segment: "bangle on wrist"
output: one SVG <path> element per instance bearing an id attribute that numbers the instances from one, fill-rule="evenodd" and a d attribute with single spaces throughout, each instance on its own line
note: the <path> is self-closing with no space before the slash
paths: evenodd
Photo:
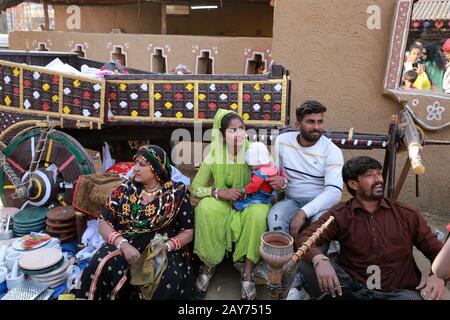
<path id="1" fill-rule="evenodd" d="M 214 191 L 213 195 L 214 193 L 214 198 L 217 200 L 219 200 L 219 194 L 218 194 L 220 189 L 218 188 L 216 188 L 215 187 Z"/>
<path id="2" fill-rule="evenodd" d="M 288 183 L 287 178 L 284 178 L 284 184 L 281 188 L 281 190 L 285 190 L 287 187 L 287 181 Z"/>
<path id="3" fill-rule="evenodd" d="M 114 245 L 115 240 L 120 236 L 121 236 L 119 232 L 115 231 L 113 232 L 108 236 L 107 243 Z"/>
<path id="4" fill-rule="evenodd" d="M 181 247 L 181 242 L 177 237 L 174 237 L 170 238 L 170 239 L 174 245 L 174 247 L 175 248 L 171 249 L 175 251 L 180 249 Z"/>
<path id="5" fill-rule="evenodd" d="M 121 247 L 123 244 L 124 243 L 128 243 L 128 240 L 124 238 L 122 239 L 118 242 L 117 246 L 116 246 L 119 251 L 121 251 Z"/>
<path id="6" fill-rule="evenodd" d="M 172 251 L 172 247 L 170 246 L 169 242 L 165 242 L 166 248 L 167 246 L 167 250 L 168 252 Z"/>
<path id="7" fill-rule="evenodd" d="M 330 261 L 330 259 L 328 257 L 324 256 L 316 260 L 313 264 L 313 268 L 315 269 L 320 262 L 325 261 Z"/>

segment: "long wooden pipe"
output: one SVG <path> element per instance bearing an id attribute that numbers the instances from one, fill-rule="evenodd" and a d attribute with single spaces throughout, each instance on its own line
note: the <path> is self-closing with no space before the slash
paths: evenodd
<path id="1" fill-rule="evenodd" d="M 334 217 L 330 216 L 327 221 L 318 228 L 308 240 L 304 243 L 300 247 L 293 255 L 291 259 L 283 268 L 281 284 L 278 295 L 278 299 L 286 299 L 288 293 L 294 277 L 294 272 L 297 268 L 298 263 L 300 262 L 302 258 L 307 252 L 311 247 L 319 238 L 324 231 L 334 221 Z"/>

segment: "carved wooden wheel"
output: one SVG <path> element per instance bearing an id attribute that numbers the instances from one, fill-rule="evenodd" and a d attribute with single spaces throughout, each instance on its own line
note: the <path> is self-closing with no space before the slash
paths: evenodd
<path id="1" fill-rule="evenodd" d="M 13 199 L 12 195 L 15 189 L 8 177 L 2 172 L 0 172 L 0 196 L 4 205 L 6 205 L 20 208 L 26 203 L 31 206 L 46 206 L 53 205 L 58 206 L 71 204 L 74 190 L 74 184 L 80 175 L 94 173 L 95 169 L 86 152 L 81 145 L 72 137 L 62 132 L 54 130 L 49 134 L 38 165 L 31 182 L 30 195 L 28 199 Z M 38 152 L 37 147 L 38 142 L 41 135 L 42 129 L 37 128 L 28 131 L 18 136 L 11 140 L 4 153 L 10 166 L 15 172 L 22 182 L 26 181 L 30 173 L 30 165 L 34 155 Z"/>

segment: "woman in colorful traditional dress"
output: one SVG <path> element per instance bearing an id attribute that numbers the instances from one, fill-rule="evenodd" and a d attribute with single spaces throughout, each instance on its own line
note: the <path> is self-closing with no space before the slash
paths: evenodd
<path id="1" fill-rule="evenodd" d="M 159 146 L 147 145 L 139 148 L 134 158 L 134 174 L 132 178 L 121 185 L 111 194 L 101 214 L 99 232 L 106 242 L 94 255 L 84 270 L 74 292 L 77 298 L 90 299 L 127 299 L 134 298 L 157 299 L 191 299 L 194 280 L 191 259 L 186 245 L 193 240 L 193 214 L 187 187 L 181 183 L 176 183 L 171 180 L 171 165 L 166 153 Z"/>
<path id="2" fill-rule="evenodd" d="M 242 119 L 237 113 L 227 110 L 219 109 L 214 119 L 211 148 L 200 168 L 191 185 L 192 196 L 201 200 L 195 209 L 195 230 L 194 251 L 199 257 L 203 263 L 199 271 L 199 275 L 196 282 L 196 290 L 200 297 L 205 295 L 215 268 L 222 260 L 227 252 L 231 252 L 234 241 L 233 262 L 244 261 L 244 267 L 241 276 L 242 289 L 240 298 L 251 300 L 256 299 L 256 287 L 251 273 L 261 257 L 259 253 L 261 235 L 267 230 L 266 220 L 270 205 L 262 204 L 252 204 L 241 212 L 234 211 L 232 203 L 242 197 L 242 189 L 249 182 L 251 169 L 245 162 L 245 152 L 248 147 L 248 142 L 245 136 L 245 127 Z M 214 182 L 210 187 L 210 180 Z"/>

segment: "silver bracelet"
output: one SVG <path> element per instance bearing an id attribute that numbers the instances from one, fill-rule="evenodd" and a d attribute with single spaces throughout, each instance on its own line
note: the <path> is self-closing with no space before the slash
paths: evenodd
<path id="1" fill-rule="evenodd" d="M 124 238 L 125 239 L 121 239 L 118 243 L 117 246 L 116 246 L 119 251 L 121 251 L 121 247 L 123 243 L 128 242 L 128 240 Z"/>
<path id="2" fill-rule="evenodd" d="M 169 243 L 167 242 L 165 242 L 166 248 L 167 246 L 167 250 L 168 252 L 172 251 L 172 249 Z"/>
<path id="3" fill-rule="evenodd" d="M 214 198 L 217 200 L 219 200 L 219 196 L 218 193 L 220 189 L 218 188 L 217 187 L 214 191 Z"/>
<path id="4" fill-rule="evenodd" d="M 285 184 L 284 182 L 284 184 L 281 188 L 281 190 L 286 190 L 288 181 L 287 178 L 284 177 Z"/>

